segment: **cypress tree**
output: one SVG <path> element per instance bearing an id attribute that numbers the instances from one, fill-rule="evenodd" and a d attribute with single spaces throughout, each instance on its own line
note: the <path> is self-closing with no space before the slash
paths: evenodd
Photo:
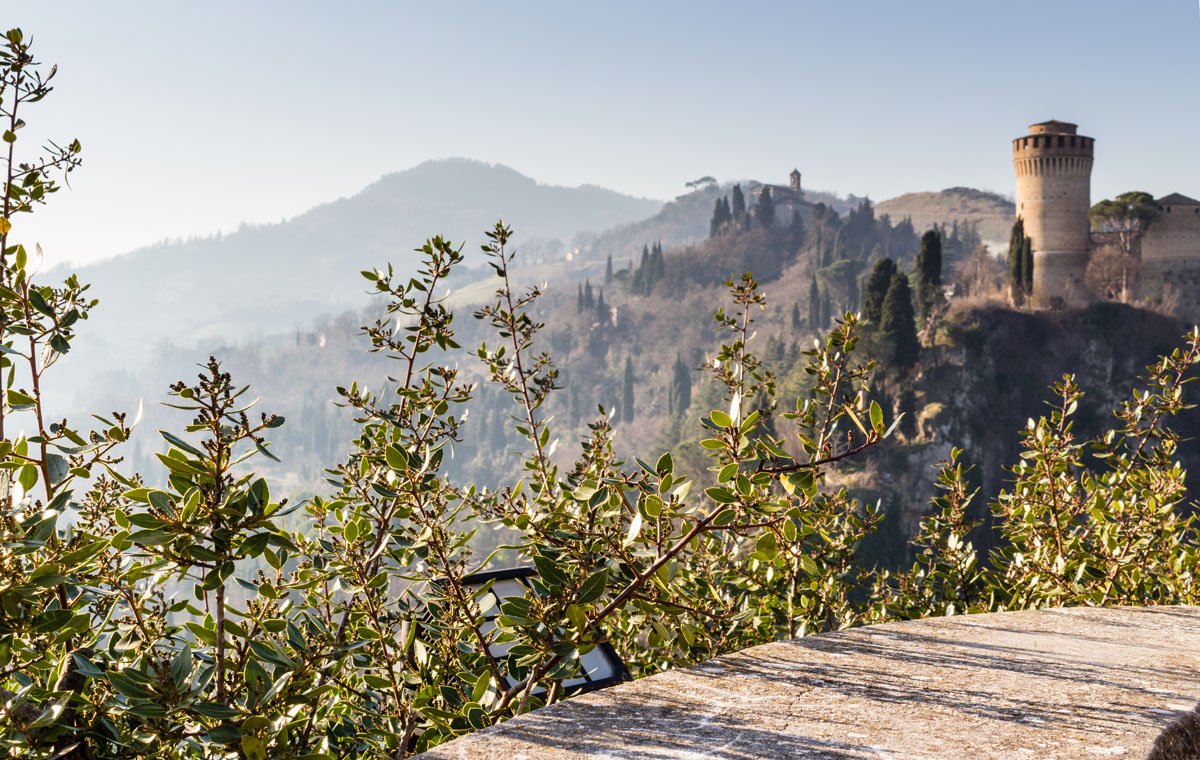
<path id="1" fill-rule="evenodd" d="M 793 331 L 799 331 L 802 326 L 800 309 L 798 303 L 794 303 L 791 312 L 791 326 Z"/>
<path id="2" fill-rule="evenodd" d="M 739 184 L 734 184 L 732 191 L 732 195 L 731 214 L 733 218 L 740 218 L 746 212 L 745 199 L 742 189 Z"/>
<path id="3" fill-rule="evenodd" d="M 671 395 L 673 400 L 673 410 L 675 414 L 681 414 L 687 410 L 691 402 L 691 372 L 678 353 L 677 354 L 672 373 Z"/>
<path id="4" fill-rule="evenodd" d="M 820 315 L 820 293 L 815 275 L 811 281 L 809 295 L 809 326 L 810 330 L 817 331 L 821 330 Z"/>
<path id="5" fill-rule="evenodd" d="M 595 304 L 594 296 L 592 288 L 590 284 L 590 280 L 585 280 L 583 304 L 585 309 L 590 309 L 594 308 Z"/>
<path id="6" fill-rule="evenodd" d="M 756 210 L 756 214 L 762 227 L 769 229 L 774 226 L 775 220 L 775 211 L 769 187 L 764 186 L 759 196 Z"/>
<path id="7" fill-rule="evenodd" d="M 820 302 L 820 321 L 822 330 L 830 325 L 833 319 L 833 307 L 831 297 L 828 288 L 822 290 Z"/>
<path id="8" fill-rule="evenodd" d="M 598 290 L 598 296 L 596 300 L 595 306 L 597 317 L 602 323 L 607 323 L 610 318 L 609 310 L 605 302 L 602 288 Z"/>
<path id="9" fill-rule="evenodd" d="M 661 242 L 657 242 L 652 248 L 650 260 L 652 281 L 660 281 L 665 275 L 665 265 Z"/>
<path id="10" fill-rule="evenodd" d="M 848 259 L 847 247 L 844 228 L 839 228 L 834 238 L 832 250 L 828 263 L 830 264 Z"/>
<path id="11" fill-rule="evenodd" d="M 577 313 L 581 313 L 584 308 L 584 297 L 583 284 L 579 282 L 578 286 L 577 303 Z"/>
<path id="12" fill-rule="evenodd" d="M 1023 219 L 1018 217 L 1011 230 L 1008 260 L 1010 293 L 1014 304 L 1021 305 L 1032 290 L 1032 274 L 1033 260 L 1031 239 L 1025 235 Z"/>
<path id="13" fill-rule="evenodd" d="M 1022 270 L 1024 286 L 1026 294 L 1032 294 L 1033 290 L 1034 262 L 1032 243 L 1031 237 L 1025 236 L 1022 248 L 1023 264 Z"/>
<path id="14" fill-rule="evenodd" d="M 789 237 L 793 248 L 798 248 L 803 245 L 805 238 L 805 229 L 802 217 L 798 211 L 793 211 L 792 219 L 789 228 Z"/>
<path id="15" fill-rule="evenodd" d="M 907 276 L 901 272 L 897 272 L 892 279 L 883 303 L 881 322 L 881 332 L 891 350 L 891 365 L 906 370 L 914 366 L 919 356 L 919 346 L 912 300 L 912 295 Z"/>
<path id="16" fill-rule="evenodd" d="M 942 278 L 942 235 L 936 230 L 930 230 L 923 234 L 916 261 L 917 299 L 922 315 L 927 315 L 940 294 Z"/>
<path id="17" fill-rule="evenodd" d="M 882 316 L 883 303 L 897 269 L 895 262 L 890 258 L 884 258 L 876 262 L 866 282 L 862 298 L 862 310 L 864 319 L 878 326 Z"/>
<path id="18" fill-rule="evenodd" d="M 628 355 L 625 364 L 621 413 L 624 421 L 631 422 L 634 418 L 634 373 L 631 359 Z"/>
<path id="19" fill-rule="evenodd" d="M 613 277 L 613 262 L 611 253 L 609 253 L 606 260 L 605 281 L 606 284 L 611 284 Z"/>

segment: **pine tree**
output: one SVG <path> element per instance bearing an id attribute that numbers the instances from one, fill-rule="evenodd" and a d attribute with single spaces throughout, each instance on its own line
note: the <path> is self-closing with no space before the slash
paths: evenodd
<path id="1" fill-rule="evenodd" d="M 864 319 L 878 326 L 881 320 L 884 300 L 897 269 L 895 262 L 890 258 L 884 258 L 876 262 L 866 282 L 862 298 L 862 311 Z"/>
<path id="2" fill-rule="evenodd" d="M 605 279 L 605 284 L 611 284 L 613 277 L 613 262 L 611 253 L 609 253 L 606 260 Z"/>
<path id="3" fill-rule="evenodd" d="M 757 216 L 761 227 L 768 229 L 773 228 L 775 221 L 775 211 L 772 197 L 768 186 L 764 186 L 759 196 L 756 211 Z"/>
<path id="4" fill-rule="evenodd" d="M 883 303 L 881 322 L 881 332 L 891 351 L 891 365 L 905 371 L 914 366 L 919 357 L 919 346 L 912 300 L 912 295 L 907 276 L 901 272 L 897 272 L 892 279 Z"/>
<path id="5" fill-rule="evenodd" d="M 733 218 L 737 219 L 743 216 L 746 210 L 745 199 L 743 192 L 739 184 L 734 184 L 732 192 L 731 214 Z"/>
<path id="6" fill-rule="evenodd" d="M 942 234 L 936 230 L 929 230 L 923 235 L 916 259 L 917 299 L 922 316 L 926 316 L 942 296 L 941 290 L 942 276 Z"/>
<path id="7" fill-rule="evenodd" d="M 624 376 L 621 413 L 623 421 L 630 422 L 634 419 L 634 372 L 631 357 L 627 356 L 624 372 Z"/>
<path id="8" fill-rule="evenodd" d="M 809 329 L 813 331 L 820 331 L 822 327 L 820 319 L 820 293 L 816 277 L 814 276 L 811 281 L 809 295 Z"/>

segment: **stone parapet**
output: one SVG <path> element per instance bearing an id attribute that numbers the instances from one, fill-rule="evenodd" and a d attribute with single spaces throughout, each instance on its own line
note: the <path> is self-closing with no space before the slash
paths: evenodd
<path id="1" fill-rule="evenodd" d="M 1158 733 L 1200 697 L 1200 607 L 1043 610 L 955 617 L 879 625 L 766 645 L 563 702 L 436 748 L 423 757 L 513 760 L 607 758 L 810 758 L 920 760 L 967 758 L 1062 760 L 1097 757 L 1144 758 Z"/>

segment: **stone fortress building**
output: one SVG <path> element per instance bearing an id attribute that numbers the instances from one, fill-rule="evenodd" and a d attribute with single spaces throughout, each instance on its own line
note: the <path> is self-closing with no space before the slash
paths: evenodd
<path id="1" fill-rule="evenodd" d="M 1043 307 L 1081 305 L 1093 299 L 1085 282 L 1085 275 L 1094 244 L 1088 213 L 1091 205 L 1090 179 L 1094 158 L 1094 139 L 1078 134 L 1076 124 L 1053 120 L 1030 125 L 1028 134 L 1013 140 L 1013 159 L 1016 178 L 1016 214 L 1024 220 L 1025 232 L 1031 238 L 1034 252 L 1033 301 Z M 1180 316 L 1200 319 L 1200 202 L 1176 193 L 1159 199 L 1163 214 L 1143 235 L 1141 245 L 1141 274 L 1137 297 L 1139 301 L 1159 301 L 1173 288 Z"/>

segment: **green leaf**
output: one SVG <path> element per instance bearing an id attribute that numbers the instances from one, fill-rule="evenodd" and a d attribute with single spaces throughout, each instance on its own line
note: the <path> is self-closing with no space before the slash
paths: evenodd
<path id="1" fill-rule="evenodd" d="M 623 545 L 627 546 L 633 543 L 639 537 L 643 524 L 643 519 L 640 511 L 635 511 L 626 535 L 623 541 Z"/>
<path id="2" fill-rule="evenodd" d="M 214 743 L 228 745 L 239 741 L 242 735 L 240 729 L 236 726 L 229 724 L 223 724 L 211 730 L 206 735 L 207 740 Z"/>
<path id="3" fill-rule="evenodd" d="M 877 433 L 882 434 L 885 430 L 883 414 L 883 410 L 875 400 L 870 403 L 869 413 L 872 429 Z"/>
<path id="4" fill-rule="evenodd" d="M 731 504 L 737 501 L 736 495 L 730 489 L 723 487 L 718 486 L 705 489 L 705 494 L 709 496 L 712 500 L 720 504 Z"/>
<path id="5" fill-rule="evenodd" d="M 395 471 L 403 471 L 407 469 L 409 464 L 409 457 L 405 451 L 393 444 L 388 446 L 385 452 L 385 456 L 388 466 Z"/>
<path id="6" fill-rule="evenodd" d="M 104 677 L 105 672 L 86 657 L 76 652 L 73 656 L 77 672 L 87 677 L 94 678 Z"/>
<path id="7" fill-rule="evenodd" d="M 720 428 L 726 428 L 732 426 L 732 418 L 724 412 L 719 410 L 713 410 L 710 414 L 711 421 Z"/>
<path id="8" fill-rule="evenodd" d="M 236 710 L 223 704 L 212 702 L 199 702 L 194 705 L 193 709 L 197 712 L 208 717 L 220 719 L 224 719 L 237 717 L 240 713 Z"/>
<path id="9" fill-rule="evenodd" d="M 17 389 L 8 389 L 7 394 L 8 404 L 15 410 L 22 410 L 32 408 L 36 403 L 33 397 Z"/>
<path id="10" fill-rule="evenodd" d="M 159 434 L 169 443 L 179 449 L 195 457 L 203 459 L 205 457 L 204 453 L 200 451 L 182 439 L 167 431 L 159 430 Z"/>
<path id="11" fill-rule="evenodd" d="M 576 603 L 580 605 L 585 605 L 593 602 L 599 599 L 603 594 L 607 585 L 608 579 L 608 572 L 607 568 L 602 568 L 586 579 L 582 585 Z"/>
<path id="12" fill-rule="evenodd" d="M 242 736 L 241 741 L 241 748 L 246 760 L 266 760 L 266 748 L 262 741 L 256 737 L 248 734 Z"/>
<path id="13" fill-rule="evenodd" d="M 59 454 L 47 453 L 45 461 L 47 472 L 51 485 L 57 485 L 65 480 L 69 473 L 69 464 L 67 459 Z"/>
<path id="14" fill-rule="evenodd" d="M 107 674 L 107 678 L 110 683 L 118 692 L 127 697 L 134 699 L 154 699 L 156 696 L 154 692 L 122 673 L 111 672 Z"/>
<path id="15" fill-rule="evenodd" d="M 731 509 L 724 509 L 712 519 L 712 524 L 716 527 L 723 527 L 732 523 L 736 516 L 735 511 Z"/>
<path id="16" fill-rule="evenodd" d="M 74 614 L 71 610 L 61 609 L 52 609 L 41 612 L 34 617 L 32 623 L 32 630 L 36 633 L 46 633 L 55 632 L 64 627 L 73 618 Z"/>
<path id="17" fill-rule="evenodd" d="M 172 679 L 179 690 L 183 690 L 191 671 L 192 663 L 192 654 L 190 646 L 186 644 L 181 650 L 173 659 L 170 667 Z"/>

